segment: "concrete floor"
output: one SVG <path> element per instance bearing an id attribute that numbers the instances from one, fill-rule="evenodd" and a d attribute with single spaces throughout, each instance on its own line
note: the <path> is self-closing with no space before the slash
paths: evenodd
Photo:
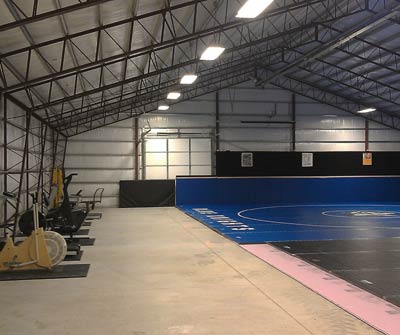
<path id="1" fill-rule="evenodd" d="M 0 282 L 1 306 L 0 335 L 55 335 L 95 334 L 100 335 L 147 335 L 180 334 L 225 335 L 277 334 L 281 335 L 298 334 L 338 335 L 347 334 L 381 334 L 365 324 L 214 232 L 174 208 L 156 208 L 152 209 L 104 209 L 102 221 L 94 221 L 90 230 L 90 236 L 97 239 L 94 247 L 84 247 L 83 262 L 92 264 L 89 275 L 86 279 L 46 280 L 11 282 Z"/>

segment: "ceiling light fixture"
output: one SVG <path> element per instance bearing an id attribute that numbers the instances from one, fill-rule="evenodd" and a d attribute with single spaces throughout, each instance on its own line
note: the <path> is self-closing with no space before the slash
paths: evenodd
<path id="1" fill-rule="evenodd" d="M 248 0 L 240 9 L 237 14 L 236 17 L 241 18 L 254 18 L 256 17 L 264 11 L 273 1 L 274 0 Z"/>
<path id="2" fill-rule="evenodd" d="M 184 75 L 181 79 L 180 84 L 188 85 L 192 84 L 197 80 L 198 76 L 193 74 L 188 74 Z"/>
<path id="3" fill-rule="evenodd" d="M 181 95 L 181 93 L 179 92 L 171 92 L 167 95 L 167 99 L 171 100 L 175 100 L 179 98 Z"/>
<path id="4" fill-rule="evenodd" d="M 207 60 L 209 61 L 217 59 L 220 55 L 224 52 L 225 48 L 217 46 L 210 46 L 204 51 L 200 58 L 200 60 Z"/>
<path id="5" fill-rule="evenodd" d="M 361 114 L 370 113 L 376 111 L 376 109 L 374 108 L 368 108 L 366 109 L 365 109 L 357 111 L 357 113 Z"/>
<path id="6" fill-rule="evenodd" d="M 169 109 L 169 106 L 167 105 L 160 105 L 159 107 L 158 105 L 158 110 L 163 111 L 165 111 Z"/>

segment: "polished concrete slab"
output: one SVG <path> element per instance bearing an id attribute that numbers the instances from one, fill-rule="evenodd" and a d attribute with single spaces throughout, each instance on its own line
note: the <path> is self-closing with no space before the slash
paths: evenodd
<path id="1" fill-rule="evenodd" d="M 239 335 L 262 334 L 381 334 L 367 325 L 250 254 L 238 246 L 174 208 L 142 208 L 136 209 L 102 209 L 102 221 L 93 221 L 89 235 L 96 238 L 95 246 L 85 247 L 82 262 L 91 264 L 89 275 L 84 279 L 70 279 L 6 282 L 0 282 L 2 309 L 0 321 L 0 335 L 93 334 L 101 335 L 118 334 L 142 335 L 197 334 Z"/>

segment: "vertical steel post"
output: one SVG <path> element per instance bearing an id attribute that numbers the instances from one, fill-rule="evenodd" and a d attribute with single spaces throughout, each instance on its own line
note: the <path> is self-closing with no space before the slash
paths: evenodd
<path id="1" fill-rule="evenodd" d="M 50 195 L 51 189 L 53 176 L 54 170 L 56 166 L 56 160 L 58 144 L 59 135 L 57 132 L 56 135 L 54 130 L 52 130 L 52 162 L 51 177 L 51 181 L 49 186 L 49 190 L 48 191 Z"/>
<path id="2" fill-rule="evenodd" d="M 30 169 L 29 159 L 30 147 L 29 149 L 30 143 L 29 138 L 30 130 L 30 126 L 27 130 L 26 142 L 27 147 L 26 164 L 25 162 L 26 168 L 26 191 L 26 199 L 25 197 L 26 205 L 26 209 L 30 208 L 29 207 L 29 196 L 30 190 L 29 185 L 30 181 L 29 174 L 29 167 Z M 28 117 L 28 115 L 26 115 L 26 120 Z M 27 125 L 27 120 L 26 123 Z"/>
<path id="3" fill-rule="evenodd" d="M 30 129 L 31 117 L 31 113 L 27 112 L 26 118 L 25 133 L 26 131 L 25 138 L 25 142 L 23 156 L 21 164 L 21 168 L 20 177 L 18 188 L 17 199 L 15 215 L 14 220 L 14 224 L 12 236 L 13 240 L 15 240 L 18 220 L 19 215 L 20 203 L 21 198 L 24 175 L 25 166 L 28 154 L 28 141 Z M 29 197 L 29 194 L 27 194 L 26 197 Z"/>
<path id="4" fill-rule="evenodd" d="M 216 151 L 219 151 L 220 149 L 220 119 L 219 100 L 219 91 L 216 91 L 216 103 L 215 124 L 215 131 L 216 147 Z"/>
<path id="5" fill-rule="evenodd" d="M 296 151 L 296 96 L 294 92 L 292 95 L 291 107 L 292 107 L 291 111 L 292 121 L 292 130 L 291 128 L 292 137 L 291 135 L 292 140 L 292 144 L 291 148 L 293 152 Z"/>
<path id="6" fill-rule="evenodd" d="M 64 170 L 66 155 L 68 140 L 69 139 L 65 137 L 65 138 L 64 142 L 65 140 L 63 151 L 64 149 L 63 153 L 62 164 L 62 169 Z"/>
<path id="7" fill-rule="evenodd" d="M 8 115 L 7 110 L 7 99 L 5 95 L 2 95 L 3 101 L 3 128 L 4 132 L 3 133 L 3 165 L 4 173 L 3 177 L 4 189 L 5 192 L 8 191 L 8 150 L 7 146 L 8 142 L 7 133 L 7 119 Z M 7 211 L 8 204 L 6 200 L 4 203 L 4 223 L 7 223 L 8 213 L 8 209 Z M 4 237 L 6 237 L 7 233 L 6 227 L 4 230 Z"/>
<path id="8" fill-rule="evenodd" d="M 365 152 L 368 152 L 369 150 L 369 120 L 367 119 L 365 119 Z"/>
<path id="9" fill-rule="evenodd" d="M 43 173 L 43 169 L 45 150 L 47 134 L 47 125 L 45 125 L 41 124 L 41 128 L 40 131 L 41 139 L 40 137 L 41 142 L 40 163 L 38 175 L 38 181 L 36 193 L 38 197 L 42 195 L 43 189 L 43 180 L 44 178 Z M 43 203 L 41 200 L 42 206 L 42 212 L 43 210 Z M 43 129 L 43 125 L 44 127 L 44 132 Z M 41 199 L 41 198 L 42 197 L 38 198 Z"/>
<path id="10" fill-rule="evenodd" d="M 137 116 L 134 120 L 134 141 L 135 151 L 134 156 L 135 154 L 134 170 L 135 168 L 134 176 L 135 180 L 139 180 L 139 147 L 140 143 L 139 136 L 139 120 Z"/>

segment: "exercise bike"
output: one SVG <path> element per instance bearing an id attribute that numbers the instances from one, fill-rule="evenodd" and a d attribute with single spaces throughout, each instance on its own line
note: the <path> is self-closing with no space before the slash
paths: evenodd
<path id="1" fill-rule="evenodd" d="M 53 209 L 48 210 L 46 214 L 40 213 L 38 219 L 39 227 L 56 232 L 62 235 L 70 235 L 67 239 L 68 251 L 79 253 L 80 247 L 73 238 L 73 236 L 81 227 L 86 217 L 86 213 L 82 210 L 72 208 L 69 198 L 68 188 L 71 182 L 73 177 L 78 174 L 73 173 L 64 178 L 63 183 L 63 200 L 60 206 Z M 29 210 L 23 214 L 19 220 L 18 225 L 21 232 L 26 236 L 30 236 L 33 230 L 33 211 Z"/>
<path id="2" fill-rule="evenodd" d="M 67 251 L 67 247 L 65 239 L 58 233 L 51 231 L 45 231 L 39 227 L 37 194 L 31 194 L 33 201 L 32 211 L 33 217 L 33 224 L 34 228 L 29 237 L 16 246 L 11 238 L 8 236 L 5 244 L 0 252 L 0 271 L 33 270 L 48 269 L 48 271 L 65 259 Z M 3 199 L 11 198 L 10 194 L 3 193 Z"/>

